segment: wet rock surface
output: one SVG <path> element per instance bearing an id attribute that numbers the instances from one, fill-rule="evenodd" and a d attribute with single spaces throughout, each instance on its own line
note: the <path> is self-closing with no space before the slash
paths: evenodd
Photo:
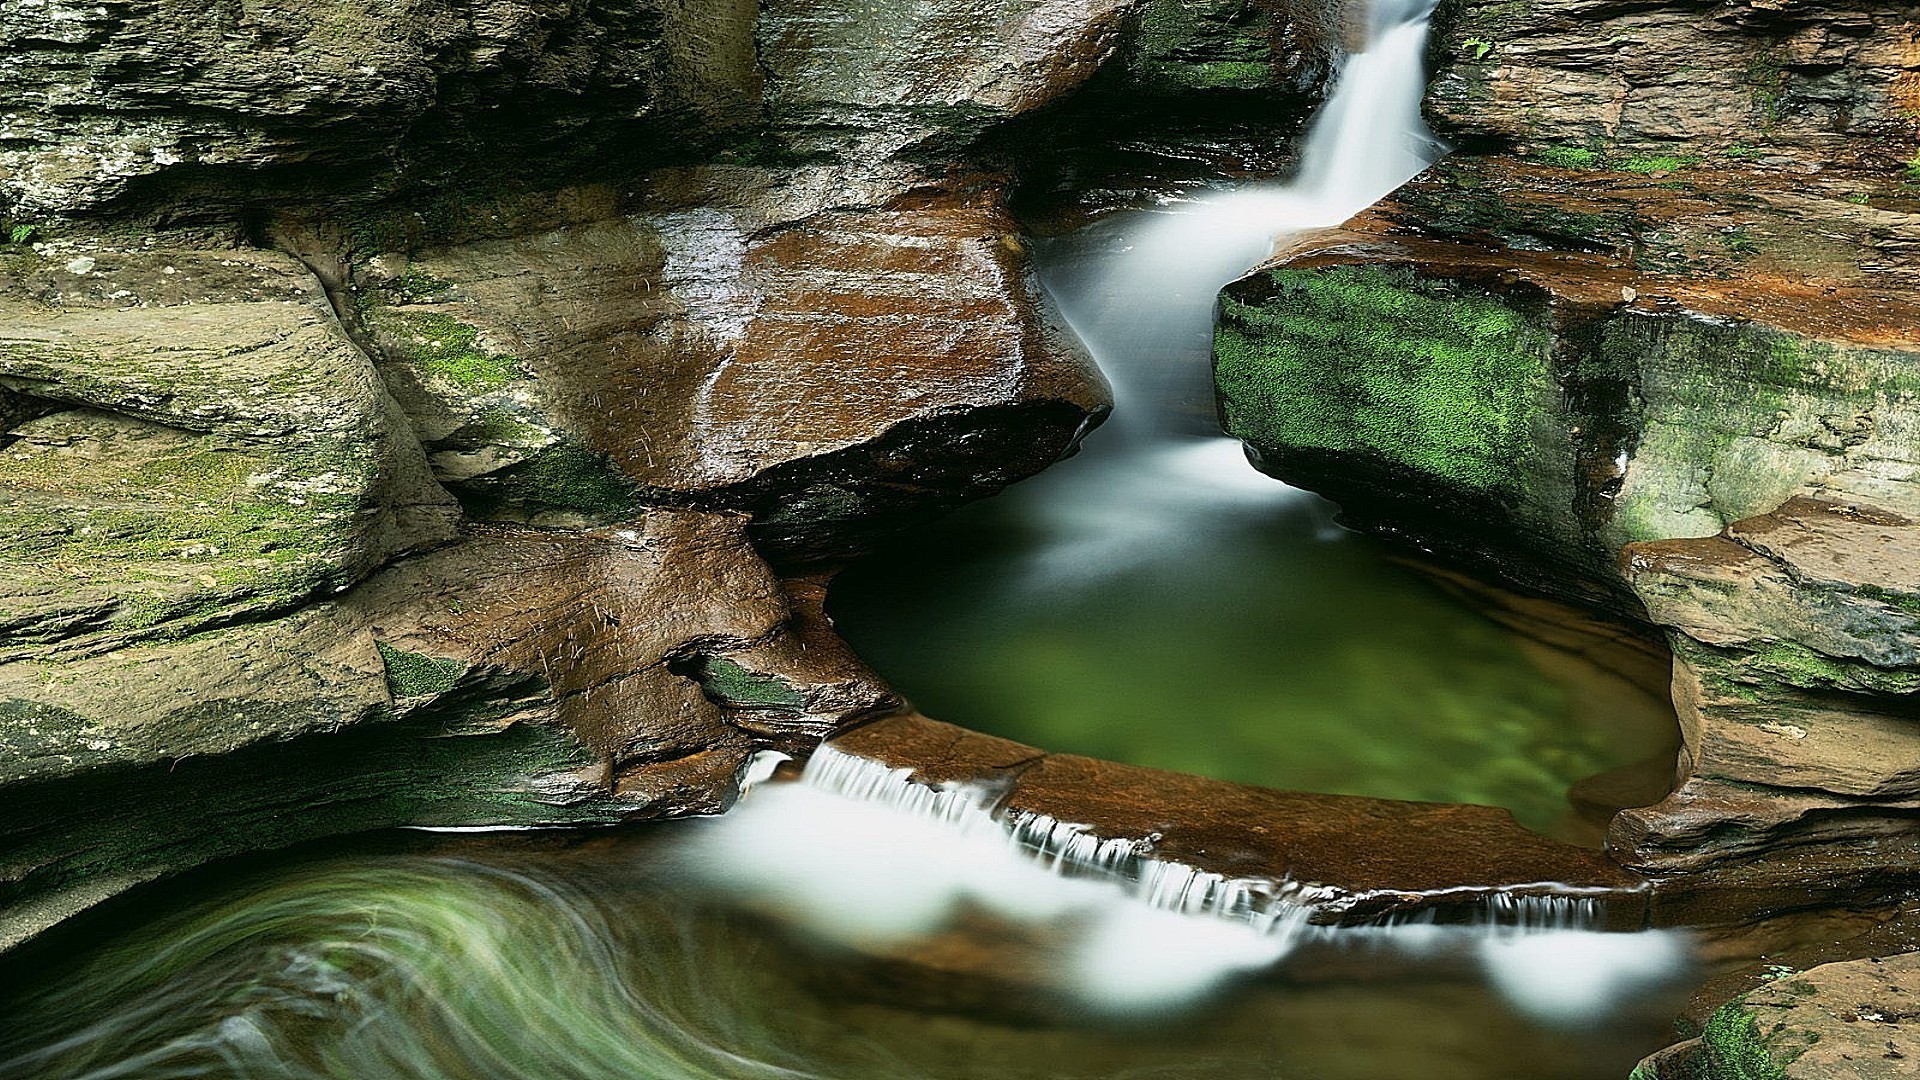
<path id="1" fill-rule="evenodd" d="M 844 751 L 914 769 L 916 781 L 927 784 L 978 783 L 997 793 L 1002 814 L 1038 814 L 1081 825 L 1102 839 L 1133 838 L 1153 857 L 1232 877 L 1319 887 L 1309 899 L 1320 922 L 1364 922 L 1398 913 L 1432 911 L 1458 920 L 1485 916 L 1492 893 L 1599 898 L 1606 925 L 1622 928 L 1642 926 L 1646 905 L 1645 881 L 1595 851 L 1556 842 L 1524 829 L 1504 810 L 1489 807 L 1408 802 L 1278 791 L 1045 751 L 914 716 L 899 716 L 865 725 L 838 737 L 833 745 Z"/>

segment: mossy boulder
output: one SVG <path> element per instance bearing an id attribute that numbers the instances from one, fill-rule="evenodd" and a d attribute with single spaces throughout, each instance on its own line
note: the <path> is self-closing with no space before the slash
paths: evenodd
<path id="1" fill-rule="evenodd" d="M 747 545 L 741 517 L 660 511 L 628 530 L 581 534 L 523 527 L 474 528 L 463 540 L 393 562 L 350 589 L 284 616 L 88 654 L 0 663 L 0 929 L 1 950 L 130 885 L 220 857 L 339 833 L 398 825 L 587 824 L 721 809 L 746 758 L 763 746 L 800 754 L 840 725 L 898 707 L 895 698 L 831 636 L 814 600 L 796 603 Z"/>
<path id="2" fill-rule="evenodd" d="M 1798 493 L 1861 501 L 1899 514 L 1920 511 L 1920 349 L 1862 345 L 1650 298 L 1601 267 L 1536 275 L 1432 244 L 1433 263 L 1393 257 L 1358 264 L 1309 254 L 1257 271 L 1223 291 L 1214 348 L 1222 421 L 1269 473 L 1332 495 L 1359 522 L 1384 524 L 1536 588 L 1574 598 L 1614 595 L 1613 606 L 1636 615 L 1614 561 L 1630 542 L 1713 535 L 1732 522 L 1770 511 Z"/>
<path id="3" fill-rule="evenodd" d="M 1920 955 L 1909 952 L 1822 964 L 1801 972 L 1775 971 L 1758 988 L 1718 1007 L 1711 1013 L 1699 1036 L 1654 1055 L 1635 1069 L 1632 1080 L 1891 1080 L 1914 1075 L 1920 1044 L 1910 997 L 1920 974 Z"/>
<path id="4" fill-rule="evenodd" d="M 397 551 L 450 538 L 455 507 L 428 477 L 409 433 L 364 357 L 342 331 L 315 282 L 290 257 L 262 252 L 128 251 L 93 245 L 11 258 L 0 277 L 0 386 L 10 413 L 0 444 L 0 584 L 7 598 L 0 655 L 58 645 L 79 645 L 97 633 L 122 641 L 290 609 L 313 595 L 346 589 Z"/>

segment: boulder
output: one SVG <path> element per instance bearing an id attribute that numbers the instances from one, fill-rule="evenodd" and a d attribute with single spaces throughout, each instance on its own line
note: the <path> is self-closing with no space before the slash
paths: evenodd
<path id="1" fill-rule="evenodd" d="M 1802 972 L 1779 970 L 1759 988 L 1729 1002 L 1711 1014 L 1699 1036 L 1666 1049 L 1640 1063 L 1630 1080 L 1883 1080 L 1920 1075 L 1920 1037 L 1913 1028 L 1920 1015 L 1913 998 L 1920 992 L 1920 954 L 1909 953 L 1824 964 Z"/>

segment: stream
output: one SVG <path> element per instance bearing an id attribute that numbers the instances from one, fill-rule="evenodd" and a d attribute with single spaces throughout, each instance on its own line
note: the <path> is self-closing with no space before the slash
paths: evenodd
<path id="1" fill-rule="evenodd" d="M 1669 703 L 1639 685 L 1509 632 L 1401 561 L 1385 543 L 1338 528 L 1331 503 L 1257 473 L 1213 419 L 1210 340 L 1214 294 L 1266 256 L 1279 236 L 1341 223 L 1423 169 L 1440 149 L 1419 115 L 1427 0 L 1376 4 L 1372 48 L 1353 56 L 1306 138 L 1300 175 L 1289 182 L 1243 185 L 1105 217 L 1074 233 L 1038 242 L 1033 254 L 1044 286 L 1114 386 L 1115 412 L 1074 457 L 994 498 L 964 509 L 842 573 L 831 597 L 837 626 L 858 651 L 925 713 L 1035 746 L 1264 786 L 1379 797 L 1506 806 L 1532 828 L 1576 838 L 1565 793 L 1576 780 L 1649 759 L 1671 760 L 1676 728 Z"/>
<path id="2" fill-rule="evenodd" d="M 725 817 L 577 833 L 395 834 L 212 868 L 104 904 L 0 963 L 0 1078 L 494 1078 L 1286 1078 L 1290 1080 L 1615 1080 L 1661 1041 L 1696 974 L 1677 935 L 1584 933 L 1577 906 L 1545 906 L 1518 922 L 1339 929 L 1200 916 L 1035 859 L 964 792 L 930 796 L 878 767 L 823 751 L 800 783 L 765 783 Z M 1664 751 L 1672 737 L 1672 712 L 1628 681 L 1527 643 L 1334 521 L 1327 503 L 1254 472 L 1234 441 L 1211 434 L 1208 332 L 1213 292 L 1265 256 L 1275 236 L 1341 222 L 1419 170 L 1439 149 L 1418 118 L 1428 0 L 1379 3 L 1369 49 L 1353 56 L 1308 139 L 1299 178 L 1111 216 L 1035 250 L 1044 284 L 1116 386 L 1117 413 L 1078 456 L 842 575 L 832 611 L 856 649 L 931 714 L 1046 747 L 1271 786 L 1505 806 L 1539 830 L 1563 829 L 1570 783 Z"/>

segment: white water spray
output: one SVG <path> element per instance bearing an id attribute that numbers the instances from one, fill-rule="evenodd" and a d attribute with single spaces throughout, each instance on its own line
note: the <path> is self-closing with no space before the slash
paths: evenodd
<path id="1" fill-rule="evenodd" d="M 964 910 L 982 911 L 1053 941 L 1049 976 L 1062 993 L 1099 1012 L 1136 1013 L 1179 1007 L 1213 992 L 1236 976 L 1269 968 L 1305 945 L 1372 949 L 1411 957 L 1472 955 L 1516 1008 L 1548 1023 L 1590 1022 L 1626 996 L 1670 976 L 1685 963 L 1684 941 L 1673 935 L 1592 933 L 1601 910 L 1592 898 L 1489 892 L 1474 925 L 1435 925 L 1430 916 L 1350 929 L 1312 923 L 1317 905 L 1339 896 L 1339 890 L 1283 879 L 1233 878 L 1151 855 L 1151 838 L 1101 837 L 1082 824 L 1000 808 L 998 793 L 984 784 L 927 785 L 899 767 L 820 747 L 798 782 L 761 785 L 678 856 L 688 872 L 821 937 L 857 949 L 886 951 L 949 930 Z"/>
<path id="2" fill-rule="evenodd" d="M 1436 156 L 1440 147 L 1421 119 L 1422 56 L 1433 0 L 1376 0 L 1367 48 L 1347 58 L 1303 145 L 1300 171 L 1292 181 L 1218 190 L 1152 210 L 1113 214 L 1063 242 L 1080 251 L 1079 258 L 1042 260 L 1043 283 L 1113 384 L 1117 410 L 1084 457 L 1013 489 L 1048 538 L 1023 586 L 1080 588 L 1128 571 L 1150 559 L 1207 558 L 1209 538 L 1194 523 L 1210 522 L 1215 530 L 1237 526 L 1300 494 L 1251 470 L 1236 440 L 1194 433 L 1211 429 L 1210 339 L 1214 298 L 1218 290 L 1268 255 L 1279 237 L 1342 223 L 1416 174 Z"/>

